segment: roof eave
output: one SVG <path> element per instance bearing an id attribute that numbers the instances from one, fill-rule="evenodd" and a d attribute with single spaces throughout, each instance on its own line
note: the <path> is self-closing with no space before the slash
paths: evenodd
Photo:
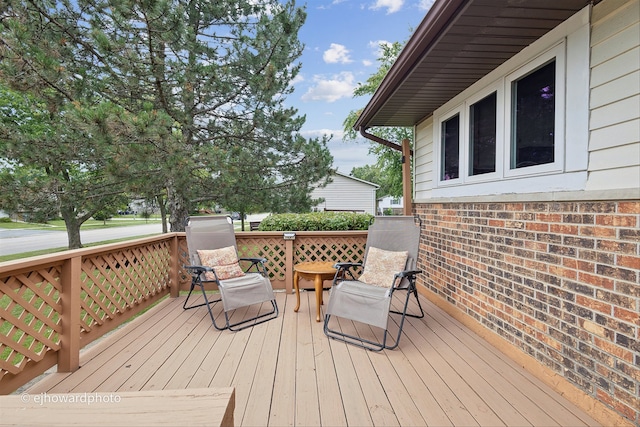
<path id="1" fill-rule="evenodd" d="M 369 123 L 375 114 L 398 88 L 420 59 L 436 42 L 440 36 L 465 6 L 468 0 L 453 0 L 449 1 L 436 1 L 405 46 L 374 94 L 359 116 L 353 127 L 356 131 L 369 129 Z"/>

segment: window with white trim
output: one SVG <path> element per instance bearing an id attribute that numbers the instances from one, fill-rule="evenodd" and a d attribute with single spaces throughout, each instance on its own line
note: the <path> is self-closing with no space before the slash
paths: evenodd
<path id="1" fill-rule="evenodd" d="M 472 183 L 498 181 L 506 178 L 528 176 L 562 171 L 564 138 L 564 117 L 565 43 L 561 42 L 491 85 L 486 86 L 446 113 L 436 117 L 437 129 L 437 140 L 441 142 L 436 145 L 438 163 L 436 169 L 439 187 Z"/>
<path id="2" fill-rule="evenodd" d="M 455 115 L 443 121 L 441 125 L 441 151 L 442 155 L 441 164 L 441 180 L 454 180 L 459 178 L 460 174 L 460 113 Z"/>
<path id="3" fill-rule="evenodd" d="M 497 92 L 494 91 L 489 95 L 474 103 L 469 108 L 469 176 L 474 176 L 496 172 L 496 157 L 497 153 L 496 149 L 497 133 L 496 121 L 497 109 Z"/>
<path id="4" fill-rule="evenodd" d="M 530 73 L 511 83 L 511 154 L 510 169 L 516 169 L 550 163 L 554 163 L 555 129 L 555 89 L 556 63 L 555 59 Z"/>

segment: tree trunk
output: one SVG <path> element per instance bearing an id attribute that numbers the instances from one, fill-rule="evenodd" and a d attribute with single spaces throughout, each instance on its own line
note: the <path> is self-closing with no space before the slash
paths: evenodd
<path id="1" fill-rule="evenodd" d="M 62 207 L 61 210 L 61 214 L 64 220 L 68 237 L 68 248 L 69 250 L 82 248 L 81 238 L 80 233 L 80 227 L 82 223 L 78 219 L 75 214 L 74 209 Z"/>
<path id="2" fill-rule="evenodd" d="M 162 230 L 163 234 L 168 232 L 167 221 L 167 211 L 165 202 L 163 199 L 162 195 L 157 195 L 156 198 L 160 211 L 162 226 Z"/>
<path id="3" fill-rule="evenodd" d="M 169 182 L 167 186 L 167 207 L 169 211 L 170 232 L 180 232 L 185 231 L 185 227 L 188 216 L 188 209 L 187 204 L 182 194 L 173 187 L 172 182 Z"/>

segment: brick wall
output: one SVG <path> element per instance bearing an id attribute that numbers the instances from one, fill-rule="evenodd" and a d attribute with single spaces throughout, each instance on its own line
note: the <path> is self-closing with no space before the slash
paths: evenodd
<path id="1" fill-rule="evenodd" d="M 423 222 L 419 267 L 427 273 L 420 276 L 420 284 L 485 326 L 627 419 L 640 425 L 640 201 L 615 202 L 452 203 L 413 205 Z"/>

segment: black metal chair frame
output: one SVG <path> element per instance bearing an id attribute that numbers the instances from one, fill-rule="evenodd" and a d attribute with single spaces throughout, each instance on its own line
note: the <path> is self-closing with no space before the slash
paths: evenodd
<path id="1" fill-rule="evenodd" d="M 370 340 L 357 336 L 347 334 L 329 327 L 329 323 L 331 318 L 331 314 L 326 314 L 323 328 L 325 335 L 332 339 L 349 343 L 371 351 L 380 351 L 384 349 L 393 349 L 398 346 L 402 333 L 404 324 L 406 317 L 410 317 L 419 319 L 424 318 L 425 314 L 419 299 L 416 284 L 416 275 L 422 273 L 422 270 L 405 270 L 394 275 L 394 283 L 399 283 L 403 279 L 407 280 L 406 284 L 399 286 L 392 286 L 389 290 L 390 293 L 389 298 L 393 298 L 394 293 L 400 291 L 406 292 L 401 311 L 390 309 L 389 313 L 399 314 L 401 317 L 398 326 L 398 332 L 391 345 L 387 343 L 389 336 L 388 328 L 384 329 L 382 340 L 378 342 Z M 345 280 L 357 280 L 353 273 L 353 269 L 357 267 L 362 267 L 364 263 L 345 263 L 335 263 L 336 272 L 332 284 L 332 288 Z M 410 299 L 412 294 L 414 295 L 418 306 L 419 313 L 407 313 Z M 417 220 L 421 225 L 421 220 Z"/>
<path id="2" fill-rule="evenodd" d="M 219 285 L 220 281 L 214 269 L 208 266 L 196 265 L 184 265 L 183 268 L 191 273 L 191 280 L 190 289 L 183 305 L 183 309 L 187 310 L 204 306 L 208 307 L 207 308 L 214 327 L 218 330 L 222 330 L 239 331 L 276 318 L 279 314 L 279 310 L 275 299 L 269 300 L 272 306 L 271 310 L 267 312 L 254 317 L 237 322 L 231 324 L 229 313 L 225 310 L 223 310 L 225 321 L 224 325 L 219 325 L 212 310 L 212 306 L 219 302 L 222 302 L 222 298 L 210 300 L 205 289 L 205 283 L 215 283 Z M 239 262 L 248 262 L 252 263 L 243 271 L 246 273 L 257 273 L 268 279 L 269 279 L 268 273 L 265 266 L 266 258 L 239 258 Z M 193 292 L 196 287 L 200 289 L 204 299 L 203 303 L 189 305 L 189 300 Z M 217 280 L 214 281 L 201 279 L 205 272 L 212 272 Z"/>

